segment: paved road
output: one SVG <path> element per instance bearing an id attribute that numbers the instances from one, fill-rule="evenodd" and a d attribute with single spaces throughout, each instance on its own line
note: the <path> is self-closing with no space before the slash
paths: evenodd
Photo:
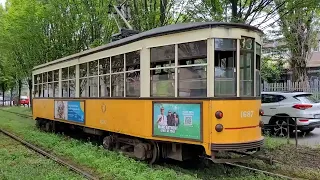
<path id="1" fill-rule="evenodd" d="M 305 145 L 314 147 L 316 146 L 320 147 L 320 128 L 316 128 L 315 130 L 311 132 L 307 135 L 306 134 L 304 138 L 302 134 L 302 133 L 299 132 L 298 137 L 298 144 L 301 145 Z M 293 138 L 290 139 L 294 142 L 296 140 Z"/>

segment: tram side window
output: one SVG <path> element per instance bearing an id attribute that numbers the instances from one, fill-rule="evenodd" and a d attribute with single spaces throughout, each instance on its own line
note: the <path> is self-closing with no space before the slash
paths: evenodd
<path id="1" fill-rule="evenodd" d="M 122 54 L 118 55 L 111 57 L 111 96 L 114 97 L 124 97 L 124 56 L 125 55 Z"/>
<path id="2" fill-rule="evenodd" d="M 246 37 L 242 37 L 240 44 L 240 96 L 253 96 L 254 94 L 254 68 L 254 47 L 255 43 L 253 38 Z"/>
<path id="3" fill-rule="evenodd" d="M 68 72 L 69 76 L 69 97 L 75 97 L 76 91 L 76 66 L 72 66 L 70 67 L 69 68 L 69 74 Z"/>
<path id="4" fill-rule="evenodd" d="M 88 63 L 84 63 L 79 65 L 79 87 L 80 93 L 79 91 L 80 97 L 88 97 L 88 79 L 87 81 L 88 73 Z"/>
<path id="5" fill-rule="evenodd" d="M 62 69 L 62 97 L 75 97 L 75 85 L 76 79 L 75 81 L 76 68 L 75 66 L 71 66 Z"/>
<path id="6" fill-rule="evenodd" d="M 139 97 L 140 95 L 140 51 L 133 51 L 135 52 L 130 52 L 125 54 L 125 60 L 126 70 L 125 68 L 126 74 L 125 72 L 126 80 L 126 97 Z"/>
<path id="7" fill-rule="evenodd" d="M 178 71 L 178 97 L 207 97 L 207 75 L 206 71 L 207 67 L 207 44 L 205 40 L 201 41 L 191 42 L 180 44 L 178 46 L 178 66 L 179 64 Z"/>
<path id="8" fill-rule="evenodd" d="M 99 97 L 110 97 L 111 93 L 110 92 L 110 58 L 108 57 L 109 58 L 100 59 L 99 62 L 99 93 Z"/>
<path id="9" fill-rule="evenodd" d="M 236 61 L 237 47 L 236 42 L 238 42 L 234 39 L 215 39 L 215 53 L 214 64 L 215 68 L 214 72 L 215 76 L 214 78 L 215 84 L 215 96 L 236 96 L 236 68 L 237 66 Z"/>
<path id="10" fill-rule="evenodd" d="M 40 78 L 39 80 L 40 76 L 39 78 L 40 75 L 34 75 L 34 97 L 39 97 L 39 82 Z"/>
<path id="11" fill-rule="evenodd" d="M 88 83 L 89 82 L 88 87 L 89 93 L 88 91 L 89 97 L 98 97 L 98 82 L 99 84 L 98 79 L 98 60 L 93 61 L 89 62 L 89 79 Z"/>
<path id="12" fill-rule="evenodd" d="M 68 97 L 68 67 L 64 68 L 62 70 L 62 97 Z"/>
<path id="13" fill-rule="evenodd" d="M 53 79 L 53 71 L 49 71 L 48 74 L 48 97 L 53 97 L 54 92 Z"/>
<path id="14" fill-rule="evenodd" d="M 261 96 L 261 74 L 260 70 L 261 66 L 261 49 L 262 49 L 260 44 L 256 43 L 256 94 L 257 96 Z"/>
<path id="15" fill-rule="evenodd" d="M 42 85 L 43 89 L 43 97 L 48 97 L 48 73 L 46 72 L 44 73 L 43 74 L 43 87 Z"/>
<path id="16" fill-rule="evenodd" d="M 175 45 L 166 45 L 168 46 L 164 46 L 151 48 L 150 54 L 151 58 L 150 60 L 151 62 L 150 66 L 151 70 L 150 69 L 151 87 L 151 91 L 150 95 L 154 97 L 174 97 L 175 95 L 175 80 L 174 82 L 175 71 L 174 67 L 175 63 Z"/>
<path id="17" fill-rule="evenodd" d="M 42 88 L 43 82 L 43 73 L 42 73 L 40 74 L 39 75 L 39 86 L 38 97 L 43 97 L 43 86 Z"/>
<path id="18" fill-rule="evenodd" d="M 59 68 L 58 70 L 54 70 L 53 73 L 53 81 L 54 97 L 59 97 Z"/>

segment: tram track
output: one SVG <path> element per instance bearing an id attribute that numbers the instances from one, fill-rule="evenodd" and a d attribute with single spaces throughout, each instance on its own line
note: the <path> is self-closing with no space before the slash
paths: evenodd
<path id="1" fill-rule="evenodd" d="M 25 146 L 55 161 L 59 164 L 60 164 L 67 167 L 73 171 L 82 175 L 88 179 L 93 179 L 95 180 L 99 178 L 97 178 L 82 170 L 70 164 L 55 156 L 50 154 L 39 148 L 34 145 L 31 144 L 8 132 L 4 130 L 0 129 L 0 132 L 23 144 Z M 299 178 L 295 178 L 284 175 L 271 172 L 255 168 L 243 165 L 236 163 L 228 162 L 224 162 L 226 163 L 221 163 L 227 165 L 225 166 L 235 167 L 248 170 L 252 172 L 262 173 L 268 176 L 285 179 L 291 180 L 295 180 Z M 28 115 L 23 113 L 19 113 L 6 110 L 0 108 L 0 111 L 4 111 L 10 113 L 15 114 L 21 117 L 28 118 L 32 118 L 32 115 Z M 272 160 L 272 163 L 278 163 L 280 162 Z M 261 157 L 265 159 L 267 158 L 265 157 Z M 256 158 L 259 159 L 261 158 Z"/>
<path id="2" fill-rule="evenodd" d="M 279 174 L 267 171 L 254 168 L 247 166 L 241 165 L 236 163 L 232 163 L 226 162 L 227 163 L 223 163 L 228 166 L 237 167 L 239 168 L 248 170 L 254 172 L 262 173 L 266 175 L 278 178 L 286 179 L 291 180 L 295 180 L 299 178 L 295 178 Z"/>
<path id="3" fill-rule="evenodd" d="M 11 138 L 22 144 L 26 147 L 44 156 L 49 158 L 49 159 L 53 160 L 59 164 L 66 167 L 75 172 L 81 175 L 90 180 L 98 180 L 98 178 L 85 171 L 84 171 L 77 167 L 63 160 L 58 157 L 53 155 L 34 145 L 30 143 L 23 140 L 17 136 L 9 132 L 2 129 L 0 129 L 0 133 L 1 132 L 5 135 Z M 26 114 L 9 111 L 1 108 L 0 111 L 4 111 L 10 113 L 15 114 L 21 117 L 28 118 L 32 118 L 32 115 L 28 115 Z"/>

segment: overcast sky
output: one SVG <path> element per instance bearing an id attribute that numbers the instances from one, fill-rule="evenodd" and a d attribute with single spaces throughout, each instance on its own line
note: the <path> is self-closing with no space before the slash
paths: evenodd
<path id="1" fill-rule="evenodd" d="M 3 7 L 4 5 L 6 1 L 7 0 L 0 0 L 0 3 Z"/>

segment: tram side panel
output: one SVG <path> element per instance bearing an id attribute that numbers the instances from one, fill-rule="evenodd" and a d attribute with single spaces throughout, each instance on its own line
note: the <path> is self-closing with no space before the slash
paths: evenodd
<path id="1" fill-rule="evenodd" d="M 182 100 L 168 101 L 142 100 L 93 100 L 86 100 L 86 126 L 98 129 L 114 132 L 147 139 L 161 140 L 167 142 L 176 142 L 188 144 L 194 144 L 204 146 L 206 152 L 210 153 L 209 140 L 211 131 L 208 119 L 209 101 L 180 101 Z M 162 117 L 164 121 L 158 120 Z"/>
<path id="2" fill-rule="evenodd" d="M 210 155 L 210 143 L 211 125 L 213 116 L 209 107 L 210 101 L 183 101 L 179 100 L 171 101 L 137 100 L 103 99 L 87 99 L 83 100 L 75 99 L 70 100 L 64 99 L 34 99 L 34 114 L 34 119 L 41 118 L 60 121 L 71 124 L 75 124 L 86 127 L 113 132 L 142 138 L 149 139 L 159 140 L 167 142 L 174 142 L 188 144 L 193 144 L 203 146 L 206 154 Z M 163 121 L 159 121 L 159 117 L 164 117 Z"/>
<path id="3" fill-rule="evenodd" d="M 41 118 L 61 121 L 72 124 L 76 124 L 87 127 L 102 130 L 148 139 L 152 139 L 170 142 L 178 142 L 188 144 L 194 144 L 203 146 L 207 155 L 211 155 L 211 151 L 220 150 L 229 150 L 248 149 L 260 147 L 263 139 L 259 125 L 260 118 L 259 114 L 260 100 L 226 100 L 196 101 L 180 101 L 182 100 L 168 101 L 138 100 L 98 99 L 75 100 L 49 99 L 34 99 L 34 118 Z M 221 111 L 223 115 L 220 119 L 215 117 L 217 111 Z M 218 132 L 216 127 L 219 123 L 223 126 L 222 131 Z M 163 121 L 159 120 L 162 116 Z"/>
<path id="4" fill-rule="evenodd" d="M 32 100 L 33 102 L 32 106 L 33 110 L 33 119 L 40 118 L 51 120 L 55 119 L 54 118 L 54 99 L 34 99 Z"/>
<path id="5" fill-rule="evenodd" d="M 257 148 L 261 146 L 263 142 L 263 138 L 261 129 L 260 125 L 260 121 L 261 117 L 259 113 L 261 100 L 257 100 L 218 100 L 216 101 L 212 101 L 212 111 L 214 115 L 213 120 L 212 130 L 211 145 L 212 150 L 233 150 L 246 149 Z M 220 119 L 218 111 L 221 111 L 223 115 Z M 224 126 L 222 129 L 220 125 Z"/>
<path id="6" fill-rule="evenodd" d="M 117 99 L 103 100 L 90 99 L 86 101 L 86 126 L 94 128 L 114 132 L 133 136 L 142 137 L 148 137 L 148 124 L 146 121 L 146 117 L 151 116 L 151 112 L 148 111 L 144 100 L 115 100 Z"/>

